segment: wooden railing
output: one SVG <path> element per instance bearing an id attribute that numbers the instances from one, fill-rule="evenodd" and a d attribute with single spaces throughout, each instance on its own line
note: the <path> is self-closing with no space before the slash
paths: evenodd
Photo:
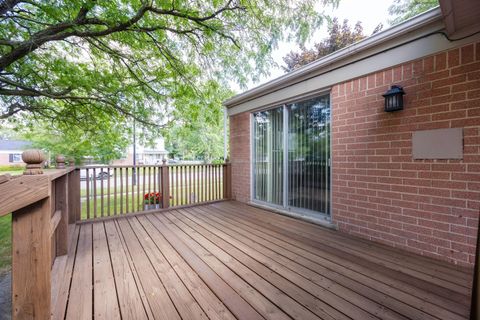
<path id="1" fill-rule="evenodd" d="M 42 173 L 39 165 L 27 169 L 28 175 L 13 177 L 5 175 L 0 177 L 0 216 L 12 213 L 12 319 L 49 319 L 51 314 L 52 299 L 56 296 L 57 292 L 52 292 L 52 284 L 60 281 L 55 278 L 58 274 L 52 271 L 58 268 L 58 259 L 68 253 L 68 244 L 69 234 L 72 230 L 71 226 L 80 218 L 79 185 L 79 171 L 72 168 L 49 170 Z"/>
<path id="2" fill-rule="evenodd" d="M 230 198 L 230 164 L 171 165 L 139 166 L 94 166 L 80 167 L 81 187 L 81 220 L 88 220 L 149 211 L 216 201 Z"/>
<path id="3" fill-rule="evenodd" d="M 74 242 L 74 227 L 77 222 L 144 212 L 216 201 L 230 198 L 231 191 L 230 164 L 212 165 L 164 165 L 154 166 L 72 167 L 65 168 L 65 158 L 57 156 L 57 169 L 42 171 L 41 166 L 45 159 L 42 153 L 36 150 L 24 152 L 23 160 L 28 164 L 23 176 L 0 175 L 0 216 L 12 213 L 12 319 L 50 319 L 54 306 L 66 304 L 64 290 L 69 284 L 63 277 L 69 250 L 74 250 L 69 244 Z"/>

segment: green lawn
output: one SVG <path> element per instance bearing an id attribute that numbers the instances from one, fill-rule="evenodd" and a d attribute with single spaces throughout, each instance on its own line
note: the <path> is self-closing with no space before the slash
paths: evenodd
<path id="1" fill-rule="evenodd" d="M 0 175 L 8 174 L 13 175 L 21 175 L 23 173 L 23 169 L 21 170 L 0 170 Z"/>
<path id="2" fill-rule="evenodd" d="M 12 255 L 11 248 L 11 214 L 1 217 L 0 218 L 0 274 L 7 270 L 9 270 L 11 266 L 11 253 Z"/>
<path id="3" fill-rule="evenodd" d="M 103 200 L 103 216 L 108 216 L 108 211 L 110 208 L 110 215 L 114 215 L 116 203 L 116 214 L 127 213 L 126 208 L 127 202 L 126 192 L 124 188 L 122 197 L 120 200 L 120 193 L 118 189 L 116 202 L 112 190 L 110 194 L 110 204 L 108 201 L 108 194 L 106 190 L 104 190 Z M 191 203 L 191 194 L 187 194 L 192 190 L 185 185 L 183 185 L 176 189 L 171 186 L 170 193 L 173 196 L 170 200 L 170 207 L 184 205 Z M 129 184 L 128 197 L 128 213 L 142 211 L 144 210 L 143 196 L 144 194 L 142 185 L 140 189 L 140 195 L 137 199 L 137 186 L 133 191 L 133 200 L 132 197 L 132 186 Z M 92 197 L 89 202 L 90 214 L 90 218 L 94 218 L 94 207 L 96 207 L 96 217 L 101 217 L 102 206 L 100 188 L 97 188 L 96 206 Z M 215 195 L 210 193 L 197 195 L 194 197 L 200 201 L 209 201 L 221 199 L 223 196 L 223 180 L 220 176 L 218 190 L 219 197 L 215 197 Z M 81 207 L 81 219 L 87 219 L 87 204 L 86 197 L 82 196 Z M 200 181 L 201 185 L 205 185 L 209 188 L 213 188 L 213 184 L 204 183 L 204 181 Z M 132 199 L 133 201 L 133 209 L 132 206 Z"/>
<path id="4" fill-rule="evenodd" d="M 0 273 L 10 269 L 11 265 L 11 214 L 0 218 Z M 170 206 L 186 204 L 190 202 L 190 195 L 186 194 L 189 189 L 184 185 L 180 185 L 178 190 L 171 187 L 170 194 L 174 195 L 170 201 Z M 143 183 L 140 188 L 140 204 L 138 207 L 137 192 L 137 188 L 135 185 L 134 194 L 134 205 L 132 209 L 132 187 L 129 180 L 129 212 L 144 211 L 143 196 Z M 86 219 L 86 203 L 85 199 L 86 189 L 81 189 L 82 203 L 82 219 Z M 5 170 L 8 168 L 0 168 L 0 175 L 8 173 L 12 175 L 17 175 L 22 174 L 23 169 L 17 170 Z M 107 216 L 108 208 L 106 184 L 104 180 L 104 202 L 103 206 L 104 212 L 104 216 Z M 126 206 L 125 193 L 121 202 L 119 193 L 117 195 L 117 213 L 120 213 L 120 203 L 123 202 L 123 212 L 125 212 Z M 113 215 L 114 211 L 113 183 L 111 183 L 110 214 Z M 101 198 L 97 196 L 97 217 L 101 217 Z M 206 197 L 202 194 L 199 200 L 204 201 L 214 200 L 213 195 L 206 195 Z M 223 193 L 222 188 L 223 184 L 222 177 L 219 178 L 219 187 L 220 199 Z M 94 202 L 92 198 L 90 201 L 90 217 L 93 218 L 93 210 Z M 194 185 L 205 185 L 206 181 L 202 177 Z M 100 197 L 100 188 L 97 188 L 97 193 Z M 130 169 L 127 176 L 131 176 L 131 171 Z M 177 191 L 179 196 L 175 197 Z M 125 170 L 124 173 L 123 177 L 125 177 Z M 153 180 L 152 185 L 153 188 Z"/>
<path id="5" fill-rule="evenodd" d="M 0 274 L 10 269 L 11 267 L 11 231 L 11 214 L 1 217 L 0 218 Z M 15 175 L 19 175 L 23 173 L 23 168 L 19 168 L 19 169 L 6 167 L 7 168 L 0 168 L 0 175 L 8 174 Z"/>

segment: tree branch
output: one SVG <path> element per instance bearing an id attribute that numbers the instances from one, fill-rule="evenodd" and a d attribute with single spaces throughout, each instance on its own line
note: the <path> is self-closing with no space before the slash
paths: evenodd
<path id="1" fill-rule="evenodd" d="M 84 7 L 81 8 L 74 20 L 62 22 L 51 26 L 34 34 L 27 40 L 13 47 L 11 51 L 0 58 L 0 70 L 4 70 L 8 66 L 32 52 L 47 42 L 62 40 L 74 36 L 85 38 L 101 37 L 109 35 L 116 32 L 127 31 L 142 19 L 146 12 L 151 12 L 158 15 L 168 15 L 194 22 L 203 28 L 210 30 L 231 41 L 238 47 L 241 47 L 233 37 L 206 23 L 208 21 L 216 18 L 226 11 L 245 10 L 244 7 L 237 5 L 231 6 L 234 0 L 229 0 L 225 6 L 214 12 L 205 16 L 195 16 L 180 12 L 174 9 L 168 10 L 161 9 L 145 4 L 140 7 L 133 17 L 126 21 L 110 27 L 106 22 L 94 17 L 90 18 L 87 17 L 88 9 Z M 189 29 L 183 31 L 161 26 L 153 26 L 151 27 L 139 27 L 137 30 L 149 31 L 162 29 L 178 33 L 190 33 Z M 101 25 L 107 27 L 103 30 L 87 30 L 85 31 L 77 30 L 76 27 L 93 25 L 97 26 Z M 15 0 L 5 0 L 9 2 Z"/>
<path id="2" fill-rule="evenodd" d="M 21 0 L 2 0 L 4 1 L 0 1 L 0 15 L 3 15 L 10 11 L 18 4 L 24 2 Z"/>

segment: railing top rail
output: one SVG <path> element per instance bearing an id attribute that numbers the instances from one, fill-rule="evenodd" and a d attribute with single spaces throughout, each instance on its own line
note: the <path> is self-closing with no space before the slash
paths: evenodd
<path id="1" fill-rule="evenodd" d="M 75 170 L 75 168 L 73 167 L 68 167 L 64 169 L 45 169 L 43 175 L 44 175 L 49 177 L 50 181 L 52 181 L 69 173 L 70 172 Z"/>
<path id="2" fill-rule="evenodd" d="M 49 185 L 50 178 L 45 175 L 33 175 L 31 176 L 20 176 L 0 184 L 0 216 L 3 216 L 27 206 L 49 196 L 50 192 Z"/>
<path id="3" fill-rule="evenodd" d="M 0 216 L 3 216 L 27 206 L 49 196 L 50 194 L 50 182 L 55 180 L 74 170 L 74 168 L 68 168 L 64 169 L 45 169 L 43 174 L 33 175 L 27 175 L 11 176 L 8 180 L 4 179 L 0 185 Z"/>
<path id="4" fill-rule="evenodd" d="M 98 165 L 81 166 L 77 166 L 76 169 L 99 169 L 104 168 L 102 169 L 115 168 L 134 168 L 151 167 L 155 167 L 159 168 L 165 166 L 171 167 L 180 166 L 220 166 L 226 164 L 230 164 L 228 163 L 221 163 L 219 164 L 168 164 L 162 165 L 164 164 L 150 165 L 135 165 L 137 166 L 129 165 Z"/>

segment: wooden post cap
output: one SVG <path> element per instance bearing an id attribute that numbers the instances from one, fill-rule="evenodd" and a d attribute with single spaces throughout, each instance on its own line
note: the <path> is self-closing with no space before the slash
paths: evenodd
<path id="1" fill-rule="evenodd" d="M 64 169 L 65 167 L 65 157 L 63 155 L 59 154 L 60 155 L 57 155 L 55 159 L 56 161 L 56 168 L 59 169 Z"/>
<path id="2" fill-rule="evenodd" d="M 163 159 L 162 160 L 162 164 L 165 165 L 167 160 L 165 158 Z"/>
<path id="3" fill-rule="evenodd" d="M 70 167 L 74 167 L 75 165 L 75 159 L 72 157 L 71 156 L 68 160 L 69 165 Z"/>
<path id="4" fill-rule="evenodd" d="M 37 149 L 28 149 L 30 150 L 25 150 L 22 154 L 22 159 L 26 164 L 26 168 L 23 174 L 26 175 L 34 175 L 43 174 L 43 170 L 42 169 L 43 163 L 46 159 L 45 155 L 44 154 L 41 150 Z"/>

